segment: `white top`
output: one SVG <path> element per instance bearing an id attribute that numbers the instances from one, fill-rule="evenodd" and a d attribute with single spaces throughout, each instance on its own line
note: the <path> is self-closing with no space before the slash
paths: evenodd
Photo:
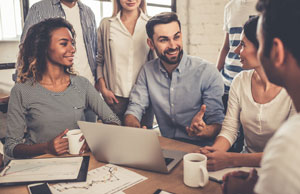
<path id="1" fill-rule="evenodd" d="M 244 133 L 246 151 L 250 153 L 257 152 L 262 152 L 266 144 L 275 132 L 289 116 L 296 114 L 292 101 L 285 89 L 281 89 L 278 95 L 271 101 L 265 104 L 260 104 L 255 102 L 251 91 L 251 80 L 254 70 L 250 70 L 248 71 L 244 71 L 237 75 L 232 84 L 229 94 L 228 108 L 222 127 L 220 134 L 217 136 L 224 136 L 230 143 L 232 145 L 236 139 L 240 126 L 242 125 Z"/>
<path id="2" fill-rule="evenodd" d="M 300 167 L 299 169 L 300 159 L 299 151 L 300 149 L 300 143 L 299 139 L 300 135 L 300 114 L 299 114 L 295 115 L 286 122 L 280 128 L 270 140 L 266 147 L 261 163 L 261 167 L 258 181 L 255 187 L 255 193 L 260 194 L 300 194 Z"/>
<path id="3" fill-rule="evenodd" d="M 66 16 L 66 20 L 72 24 L 76 34 L 76 39 L 75 37 L 76 45 L 76 52 L 74 58 L 74 62 L 73 66 L 75 71 L 80 75 L 86 78 L 94 85 L 95 81 L 91 69 L 89 65 L 88 59 L 86 51 L 85 43 L 83 39 L 83 35 L 80 16 L 79 8 L 77 2 L 74 7 L 70 8 L 65 5 L 61 2 L 62 7 L 64 10 Z"/>
<path id="4" fill-rule="evenodd" d="M 150 49 L 147 44 L 147 37 L 146 30 L 145 26 L 148 18 L 141 11 L 135 27 L 133 35 L 131 35 L 127 29 L 123 24 L 120 17 L 120 11 L 116 17 L 116 20 L 111 20 L 110 31 L 110 45 L 112 56 L 112 61 L 113 69 L 115 69 L 116 75 L 115 74 L 116 84 L 112 90 L 115 95 L 128 98 L 133 85 L 135 84 L 138 74 L 142 66 L 147 60 L 147 56 Z"/>

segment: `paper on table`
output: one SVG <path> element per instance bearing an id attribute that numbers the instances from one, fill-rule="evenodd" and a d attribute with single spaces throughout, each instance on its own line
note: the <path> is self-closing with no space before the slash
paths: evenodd
<path id="1" fill-rule="evenodd" d="M 235 171 L 239 171 L 239 170 L 243 171 L 248 172 L 255 167 L 237 167 L 235 168 L 227 168 L 220 170 L 216 171 L 212 171 L 208 172 L 210 178 L 215 181 L 222 182 L 222 179 L 224 175 L 230 172 Z M 259 168 L 255 168 L 258 172 L 259 172 Z"/>
<path id="2" fill-rule="evenodd" d="M 79 194 L 83 193 L 88 194 L 118 194 L 125 189 L 130 187 L 147 179 L 147 178 L 127 169 L 111 164 L 107 164 L 107 165 L 97 168 L 88 172 L 87 178 L 87 182 L 71 183 L 61 183 L 50 186 L 52 193 L 57 194 L 75 194 L 79 193 Z"/>
<path id="3" fill-rule="evenodd" d="M 0 179 L 0 183 L 21 182 L 32 181 L 38 181 L 45 180 L 50 181 L 50 180 L 73 179 L 77 179 L 79 171 L 82 163 L 83 157 L 67 157 L 65 158 L 50 158 L 32 159 L 12 160 L 9 164 L 1 173 Z"/>

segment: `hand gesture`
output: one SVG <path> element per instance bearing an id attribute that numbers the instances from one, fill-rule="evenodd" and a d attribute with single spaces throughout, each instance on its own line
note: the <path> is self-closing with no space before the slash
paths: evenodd
<path id="1" fill-rule="evenodd" d="M 63 137 L 68 131 L 68 129 L 67 129 L 61 133 L 56 137 L 52 140 L 47 143 L 47 148 L 46 153 L 52 154 L 55 155 L 60 155 L 68 152 L 69 147 L 68 143 L 68 139 Z"/>
<path id="2" fill-rule="evenodd" d="M 222 186 L 223 194 L 237 194 L 241 193 L 246 194 L 253 194 L 254 192 L 254 187 L 258 179 L 257 171 L 254 169 L 253 168 L 250 172 L 238 171 L 231 172 L 224 175 L 223 178 L 223 182 Z"/>
<path id="3" fill-rule="evenodd" d="M 119 102 L 111 90 L 105 89 L 104 91 L 103 89 L 102 96 L 103 96 L 106 103 L 110 105 L 115 103 L 119 103 Z"/>
<path id="4" fill-rule="evenodd" d="M 203 117 L 205 113 L 206 109 L 206 105 L 204 103 L 201 107 L 200 111 L 196 114 L 192 120 L 190 127 L 186 127 L 186 130 L 189 136 L 198 136 L 203 137 L 208 135 L 207 132 L 207 126 L 205 122 L 203 121 Z"/>

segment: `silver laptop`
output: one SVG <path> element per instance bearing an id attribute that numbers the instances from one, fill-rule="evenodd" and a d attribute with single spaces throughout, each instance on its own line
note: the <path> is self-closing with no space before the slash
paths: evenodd
<path id="1" fill-rule="evenodd" d="M 162 150 L 156 132 L 152 130 L 148 130 L 139 128 L 125 127 L 113 125 L 109 125 L 100 123 L 94 123 L 78 121 L 78 124 L 83 133 L 90 148 L 94 156 L 98 161 L 121 165 L 136 168 L 158 172 L 165 173 L 169 173 L 181 160 L 186 153 L 186 152 L 171 150 Z"/>

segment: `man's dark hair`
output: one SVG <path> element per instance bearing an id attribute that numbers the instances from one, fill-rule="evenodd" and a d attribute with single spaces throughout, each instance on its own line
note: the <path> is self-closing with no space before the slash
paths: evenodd
<path id="1" fill-rule="evenodd" d="M 244 34 L 249 41 L 258 49 L 259 45 L 256 34 L 258 20 L 258 16 L 256 16 L 251 18 L 244 24 L 243 28 Z"/>
<path id="2" fill-rule="evenodd" d="M 279 38 L 283 43 L 285 47 L 295 58 L 300 66 L 300 54 L 299 50 L 300 40 L 300 27 L 299 23 L 300 19 L 300 0 L 258 0 L 256 7 L 257 11 L 261 12 L 263 16 L 262 26 L 264 39 L 264 55 L 269 57 L 272 46 L 272 42 L 274 38 Z"/>
<path id="3" fill-rule="evenodd" d="M 155 25 L 162 24 L 166 24 L 176 21 L 178 24 L 181 31 L 181 26 L 180 22 L 176 13 L 172 12 L 163 12 L 154 16 L 149 19 L 146 25 L 147 34 L 149 38 L 153 39 L 154 31 L 154 29 Z"/>

